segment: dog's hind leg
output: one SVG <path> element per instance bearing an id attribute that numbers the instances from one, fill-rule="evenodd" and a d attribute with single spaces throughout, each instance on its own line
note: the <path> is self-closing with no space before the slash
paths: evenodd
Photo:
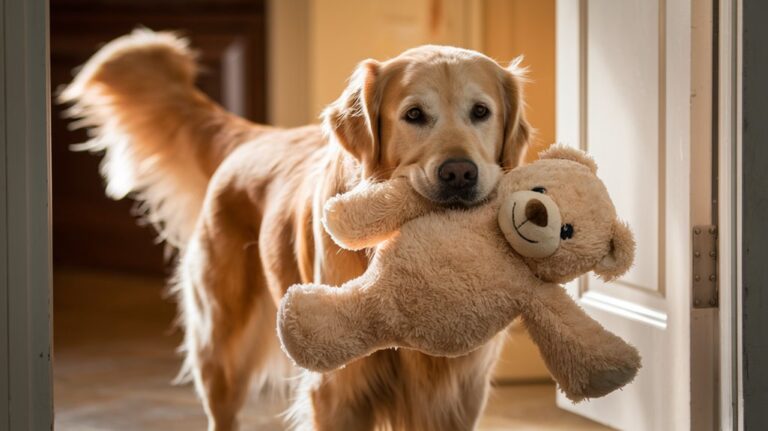
<path id="1" fill-rule="evenodd" d="M 398 383 L 394 377 L 397 371 L 396 354 L 395 350 L 385 350 L 377 352 L 366 358 L 352 362 L 345 367 L 328 373 L 319 373 L 304 371 L 296 399 L 291 409 L 294 431 L 329 431 L 342 430 L 371 431 L 377 429 L 378 422 L 387 417 L 393 406 L 391 396 L 398 392 L 394 386 Z"/>
<path id="2" fill-rule="evenodd" d="M 222 211 L 214 202 L 205 208 L 179 269 L 179 293 L 185 330 L 186 370 L 193 379 L 209 420 L 209 431 L 224 431 L 237 429 L 237 415 L 248 394 L 252 377 L 263 383 L 262 372 L 276 368 L 268 361 L 281 356 L 275 334 L 276 308 L 266 286 L 266 281 L 260 263 L 255 231 L 238 222 L 232 211 Z"/>

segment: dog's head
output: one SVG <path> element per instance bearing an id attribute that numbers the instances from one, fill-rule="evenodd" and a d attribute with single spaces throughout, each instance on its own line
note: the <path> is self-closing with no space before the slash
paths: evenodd
<path id="1" fill-rule="evenodd" d="M 359 65 L 342 96 L 326 109 L 323 115 L 325 128 L 340 145 L 360 162 L 364 177 L 382 179 L 397 177 L 408 177 L 414 188 L 423 196 L 439 204 L 469 206 L 484 200 L 497 184 L 503 170 L 518 165 L 529 138 L 530 128 L 525 118 L 521 85 L 522 71 L 517 60 L 505 69 L 483 54 L 463 49 L 440 46 L 421 46 L 407 51 L 389 61 L 366 60 Z"/>

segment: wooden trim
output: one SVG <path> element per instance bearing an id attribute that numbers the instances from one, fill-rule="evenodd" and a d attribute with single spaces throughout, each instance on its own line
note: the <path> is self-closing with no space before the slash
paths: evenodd
<path id="1" fill-rule="evenodd" d="M 2 118 L 4 132 L 2 136 L 4 189 L 0 196 L 0 208 L 4 209 L 0 218 L 0 252 L 3 258 L 0 267 L 0 288 L 3 304 L 1 330 L 7 335 L 0 338 L 0 351 L 6 354 L 0 358 L 0 368 L 8 384 L 0 385 L 3 394 L 0 403 L 0 429 L 51 430 L 53 417 L 51 374 L 51 266 L 50 247 L 50 170 L 48 46 L 48 5 L 46 0 L 3 1 L 0 16 L 2 26 L 4 59 L 2 66 L 3 105 Z"/>
<path id="2" fill-rule="evenodd" d="M 715 54 L 713 50 L 714 24 L 713 0 L 698 0 L 691 3 L 691 89 L 690 118 L 691 162 L 690 219 L 691 228 L 696 225 L 717 225 L 717 214 L 713 212 L 713 201 L 717 196 L 717 185 L 712 179 L 716 172 L 716 161 L 713 111 L 716 111 L 716 95 L 713 91 Z M 691 430 L 712 431 L 718 428 L 719 420 L 718 370 L 719 365 L 718 342 L 718 310 L 714 308 L 701 308 L 690 306 L 690 388 Z M 689 239 L 693 236 L 689 231 Z"/>

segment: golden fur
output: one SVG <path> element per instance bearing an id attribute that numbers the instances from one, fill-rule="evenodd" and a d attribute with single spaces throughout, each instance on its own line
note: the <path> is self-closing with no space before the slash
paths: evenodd
<path id="1" fill-rule="evenodd" d="M 472 205 L 485 199 L 500 178 L 501 170 L 518 164 L 530 131 L 524 117 L 519 68 L 516 62 L 506 69 L 481 54 L 456 48 L 433 46 L 418 47 L 386 62 L 366 61 L 359 66 L 341 97 L 323 113 L 323 127 L 311 126 L 286 130 L 251 124 L 224 111 L 195 88 L 196 65 L 185 41 L 172 35 L 142 30 L 111 42 L 93 56 L 59 98 L 73 104 L 72 115 L 81 118 L 79 125 L 93 128 L 93 139 L 82 148 L 105 153 L 102 169 L 110 197 L 133 196 L 143 202 L 149 219 L 157 226 L 163 238 L 181 251 L 175 286 L 180 305 L 186 358 L 183 373 L 193 379 L 209 420 L 210 430 L 234 429 L 250 383 L 263 383 L 269 374 L 288 368 L 275 336 L 276 304 L 291 284 L 314 282 L 338 284 L 362 274 L 368 263 L 368 253 L 341 250 L 322 229 L 320 217 L 324 201 L 363 182 L 406 175 L 424 197 L 437 201 L 435 171 L 446 158 L 470 158 L 478 167 L 477 191 L 463 204 Z M 494 340 L 470 355 L 453 359 L 432 357 L 410 350 L 385 350 L 329 374 L 303 373 L 297 389 L 292 421 L 297 428 L 324 430 L 364 430 L 383 426 L 411 430 L 447 430 L 472 429 L 484 404 L 492 365 L 498 355 L 499 343 Z M 417 105 L 429 121 L 419 126 L 404 121 L 403 114 Z M 470 121 L 467 113 L 479 102 L 491 111 L 486 121 Z"/>

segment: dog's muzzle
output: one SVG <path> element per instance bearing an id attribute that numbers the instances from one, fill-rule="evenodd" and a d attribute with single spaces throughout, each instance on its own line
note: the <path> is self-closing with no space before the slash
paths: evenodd
<path id="1" fill-rule="evenodd" d="M 443 203 L 458 203 L 469 204 L 474 202 L 477 197 L 477 188 L 479 173 L 477 165 L 472 160 L 461 158 L 456 159 L 448 159 L 438 167 L 437 176 L 439 187 L 439 195 L 438 199 Z"/>

